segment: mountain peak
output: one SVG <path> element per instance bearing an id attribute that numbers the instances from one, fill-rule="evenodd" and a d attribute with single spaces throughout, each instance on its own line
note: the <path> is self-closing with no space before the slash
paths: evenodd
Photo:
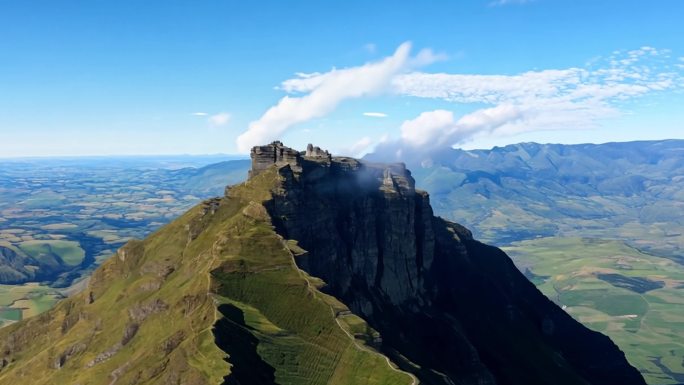
<path id="1" fill-rule="evenodd" d="M 296 179 L 309 183 L 326 179 L 353 176 L 359 181 L 359 187 L 366 189 L 377 189 L 410 195 L 415 193 L 415 181 L 404 163 L 376 163 L 366 162 L 354 158 L 341 156 L 332 156 L 329 152 L 311 144 L 308 145 L 306 151 L 299 151 L 286 146 L 281 141 L 275 141 L 267 145 L 253 147 L 250 153 L 252 164 L 249 174 L 249 179 L 274 166 L 286 174 L 288 169 Z"/>
<path id="2" fill-rule="evenodd" d="M 229 188 L 225 197 L 205 201 L 143 241 L 131 241 L 95 271 L 85 291 L 61 302 L 55 309 L 0 330 L 0 383 L 30 383 L 129 384 L 340 384 L 452 384 L 511 385 L 515 384 L 644 385 L 643 379 L 609 338 L 586 329 L 545 297 L 516 268 L 503 251 L 476 241 L 465 227 L 434 216 L 428 194 L 415 188 L 413 177 L 403 164 L 381 164 L 334 156 L 311 145 L 303 153 L 275 142 L 253 148 L 251 177 L 244 183 Z"/>

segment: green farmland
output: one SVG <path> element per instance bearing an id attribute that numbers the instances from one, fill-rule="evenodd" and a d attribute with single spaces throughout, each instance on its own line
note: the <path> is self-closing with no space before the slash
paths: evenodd
<path id="1" fill-rule="evenodd" d="M 684 266 L 670 260 L 644 253 L 619 241 L 595 239 L 550 237 L 513 243 L 506 251 L 543 293 L 588 327 L 606 334 L 625 352 L 628 360 L 642 372 L 649 384 L 672 384 L 684 381 L 684 271 Z"/>

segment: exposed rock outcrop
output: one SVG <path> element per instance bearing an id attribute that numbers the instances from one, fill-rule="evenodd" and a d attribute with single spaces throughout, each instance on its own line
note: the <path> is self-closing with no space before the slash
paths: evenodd
<path id="1" fill-rule="evenodd" d="M 312 275 L 326 280 L 328 292 L 340 299 L 382 334 L 382 351 L 427 384 L 645 384 L 640 374 L 628 364 L 622 352 L 606 337 L 582 326 L 540 293 L 518 270 L 501 250 L 477 242 L 465 227 L 433 216 L 427 192 L 416 190 L 414 180 L 403 164 L 372 164 L 345 157 L 331 157 L 311 145 L 303 155 L 274 141 L 270 146 L 257 147 L 252 151 L 253 175 L 275 165 L 281 177 L 281 185 L 266 206 L 277 230 L 284 238 L 296 240 L 306 252 L 296 257 L 298 265 Z"/>
<path id="2" fill-rule="evenodd" d="M 168 309 L 168 305 L 161 300 L 156 299 L 146 303 L 137 305 L 129 309 L 128 311 L 130 319 L 136 322 L 142 322 L 148 317 L 154 314 L 164 311 Z"/>
<path id="3" fill-rule="evenodd" d="M 253 147 L 251 151 L 252 167 L 249 173 L 250 178 L 257 175 L 257 174 L 275 164 L 279 166 L 288 165 L 295 170 L 301 171 L 300 163 L 301 159 L 301 156 L 299 152 L 290 148 L 286 147 L 279 141 L 275 141 L 268 145 Z"/>
<path id="4" fill-rule="evenodd" d="M 306 157 L 320 158 L 324 158 L 328 160 L 332 159 L 331 158 L 331 154 L 326 150 L 324 150 L 317 146 L 313 146 L 312 144 L 308 144 L 305 154 Z"/>

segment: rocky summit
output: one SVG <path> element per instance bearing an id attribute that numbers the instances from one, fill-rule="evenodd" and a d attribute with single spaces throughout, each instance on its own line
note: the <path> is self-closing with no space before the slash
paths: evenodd
<path id="1" fill-rule="evenodd" d="M 252 165 L 247 182 L 226 188 L 226 196 L 204 202 L 144 240 L 129 242 L 95 271 L 84 291 L 62 301 L 52 310 L 0 330 L 0 384 L 408 384 L 646 384 L 610 339 L 579 324 L 544 296 L 515 267 L 502 250 L 477 242 L 465 227 L 434 216 L 427 193 L 416 189 L 414 179 L 403 164 L 376 164 L 333 155 L 313 145 L 300 152 L 275 142 L 251 149 Z"/>

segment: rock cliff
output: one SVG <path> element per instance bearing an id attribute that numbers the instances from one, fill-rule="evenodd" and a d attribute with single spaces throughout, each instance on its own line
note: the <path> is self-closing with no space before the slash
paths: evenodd
<path id="1" fill-rule="evenodd" d="M 287 239 L 296 240 L 304 250 L 297 258 L 298 265 L 310 274 L 323 279 L 327 285 L 324 290 L 346 303 L 352 311 L 366 319 L 382 336 L 381 350 L 407 371 L 412 372 L 425 384 L 645 384 L 640 374 L 628 364 L 623 354 L 606 336 L 583 327 L 539 292 L 518 270 L 501 250 L 476 241 L 465 227 L 433 216 L 427 193 L 416 189 L 411 173 L 401 164 L 375 164 L 344 157 L 333 157 L 312 147 L 301 153 L 275 143 L 252 150 L 252 175 L 275 165 L 281 178 L 279 186 L 265 205 L 279 234 Z"/>

